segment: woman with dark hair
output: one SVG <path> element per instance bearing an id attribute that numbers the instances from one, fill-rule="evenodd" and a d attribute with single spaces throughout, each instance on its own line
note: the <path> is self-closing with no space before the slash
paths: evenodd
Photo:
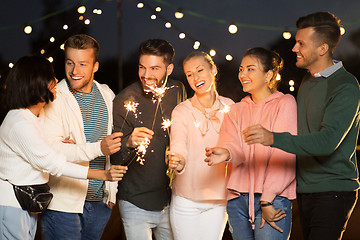
<path id="1" fill-rule="evenodd" d="M 51 63 L 44 58 L 36 56 L 25 56 L 18 60 L 7 77 L 5 93 L 5 101 L 9 111 L 0 127 L 0 198 L 0 239 L 34 239 L 36 231 L 37 215 L 29 210 L 23 208 L 14 192 L 14 186 L 33 186 L 47 183 L 50 174 L 58 176 L 62 175 L 75 178 L 120 181 L 126 171 L 126 167 L 114 166 L 109 170 L 97 170 L 67 162 L 65 156 L 55 152 L 46 141 L 42 131 L 42 124 L 39 116 L 45 105 L 56 98 L 56 80 Z"/>
<path id="2" fill-rule="evenodd" d="M 170 140 L 170 146 L 169 167 L 175 170 L 175 177 L 173 185 L 172 199 L 170 209 L 170 218 L 175 240 L 185 240 L 190 239 L 221 240 L 227 219 L 226 210 L 226 162 L 209 168 L 203 160 L 205 156 L 205 146 L 216 146 L 222 120 L 230 105 L 234 103 L 230 98 L 219 96 L 216 90 L 216 84 L 217 68 L 210 56 L 203 52 L 193 52 L 187 56 L 183 62 L 183 69 L 190 86 L 195 92 L 194 96 L 176 106 L 172 113 L 172 122 Z"/>
<path id="3" fill-rule="evenodd" d="M 246 52 L 241 63 L 238 76 L 244 91 L 251 94 L 232 106 L 230 112 L 226 115 L 222 125 L 217 148 L 207 148 L 207 156 L 205 160 L 210 165 L 216 164 L 226 161 L 230 161 L 232 165 L 229 181 L 227 186 L 228 192 L 227 212 L 229 216 L 229 221 L 232 231 L 232 235 L 235 240 L 249 239 L 272 240 L 289 239 L 291 227 L 291 216 L 292 200 L 296 198 L 295 164 L 295 155 L 287 153 L 281 150 L 259 144 L 247 145 L 241 136 L 241 131 L 247 127 L 256 124 L 261 124 L 271 131 L 297 133 L 297 112 L 295 98 L 291 95 L 276 91 L 276 77 L 283 65 L 283 61 L 277 53 L 261 48 L 253 48 Z"/>

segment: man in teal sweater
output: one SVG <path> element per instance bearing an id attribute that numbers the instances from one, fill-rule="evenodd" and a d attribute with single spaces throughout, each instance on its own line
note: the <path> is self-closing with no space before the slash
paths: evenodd
<path id="1" fill-rule="evenodd" d="M 274 133 L 270 132 L 259 125 L 251 126 L 243 131 L 245 141 L 249 144 L 259 143 L 272 146 L 297 155 L 297 189 L 299 210 L 303 233 L 305 239 L 341 239 L 348 220 L 356 203 L 359 185 L 357 161 L 356 156 L 356 147 L 359 129 L 359 117 L 360 95 L 359 85 L 355 77 L 344 69 L 341 62 L 332 59 L 333 53 L 340 40 L 340 21 L 333 14 L 326 12 L 319 12 L 300 18 L 297 22 L 296 42 L 292 50 L 297 56 L 297 67 L 307 69 L 309 74 L 303 80 L 299 89 L 297 98 L 298 108 L 298 136 L 294 136 L 288 133 Z"/>

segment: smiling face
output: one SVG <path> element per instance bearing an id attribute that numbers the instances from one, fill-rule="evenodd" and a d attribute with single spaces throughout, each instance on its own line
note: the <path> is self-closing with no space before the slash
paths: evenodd
<path id="1" fill-rule="evenodd" d="M 87 93 L 91 92 L 94 77 L 94 73 L 98 70 L 99 64 L 95 59 L 94 50 L 90 48 L 88 49 L 83 49 L 67 48 L 65 52 L 65 70 L 69 85 L 73 89 L 80 92 L 87 92 Z"/>
<path id="2" fill-rule="evenodd" d="M 319 57 L 320 45 L 314 38 L 315 30 L 311 27 L 310 27 L 302 29 L 298 29 L 295 39 L 296 39 L 296 42 L 292 50 L 292 51 L 296 53 L 296 60 L 297 58 L 296 66 L 299 68 L 306 69 L 311 72 L 316 72 L 317 70 L 317 66 L 319 62 Z"/>
<path id="3" fill-rule="evenodd" d="M 163 85 L 168 76 L 172 73 L 173 69 L 173 64 L 169 65 L 165 64 L 163 56 L 149 55 L 141 55 L 139 59 L 139 67 L 138 72 L 144 91 L 148 92 L 155 88 L 160 87 Z"/>
<path id="4" fill-rule="evenodd" d="M 239 72 L 238 77 L 243 87 L 243 91 L 250 93 L 254 97 L 254 96 L 259 99 L 265 97 L 271 93 L 268 83 L 272 76 L 272 71 L 264 72 L 263 67 L 260 62 L 256 57 L 250 55 L 244 57 L 239 68 Z"/>
<path id="5" fill-rule="evenodd" d="M 201 95 L 207 93 L 215 89 L 215 77 L 217 73 L 217 69 L 215 65 L 210 64 L 201 56 L 197 57 L 193 57 L 186 61 L 183 65 L 184 72 L 187 78 L 190 87 L 194 90 L 197 95 Z"/>

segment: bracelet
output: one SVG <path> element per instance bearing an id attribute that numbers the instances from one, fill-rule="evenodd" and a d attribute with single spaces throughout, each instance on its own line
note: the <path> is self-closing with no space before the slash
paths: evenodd
<path id="1" fill-rule="evenodd" d="M 265 203 L 261 203 L 260 206 L 263 207 L 271 206 L 273 204 L 269 202 Z"/>

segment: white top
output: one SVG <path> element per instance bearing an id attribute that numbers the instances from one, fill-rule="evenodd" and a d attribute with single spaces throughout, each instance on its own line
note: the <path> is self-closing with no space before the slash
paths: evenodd
<path id="1" fill-rule="evenodd" d="M 0 205 L 7 206 L 20 207 L 15 197 L 12 185 L 9 182 L 16 185 L 25 185 L 42 184 L 47 182 L 49 178 L 49 174 L 59 176 L 61 175 L 83 179 L 87 179 L 88 167 L 78 165 L 67 162 L 64 156 L 55 152 L 50 146 L 43 135 L 42 124 L 41 120 L 34 115 L 30 110 L 24 109 L 17 109 L 9 111 L 0 127 L 0 193 Z"/>
<path id="2" fill-rule="evenodd" d="M 86 137 L 84 131 L 83 119 L 80 108 L 74 96 L 70 91 L 65 78 L 57 84 L 57 98 L 52 102 L 46 105 L 44 109 L 44 113 L 39 117 L 44 119 L 44 127 L 46 136 L 52 147 L 58 152 L 65 154 L 67 161 L 75 163 L 84 166 L 89 166 L 89 162 L 99 156 L 103 156 L 100 141 L 93 143 L 86 142 Z M 64 177 L 59 177 L 51 176 L 49 181 L 50 191 L 54 195 L 48 209 L 64 212 L 75 213 L 83 213 L 83 209 L 88 187 L 88 180 L 83 180 Z M 112 115 L 112 103 L 115 95 L 109 87 L 105 84 L 100 84 L 94 80 L 94 81 L 103 97 L 106 104 L 108 113 L 109 113 L 107 135 L 111 134 L 113 118 Z M 104 197 L 103 201 L 108 204 L 109 202 L 116 203 L 117 182 L 105 181 Z M 68 144 L 61 142 L 68 136 L 77 144 Z M 106 169 L 110 169 L 110 158 L 106 155 Z"/>

